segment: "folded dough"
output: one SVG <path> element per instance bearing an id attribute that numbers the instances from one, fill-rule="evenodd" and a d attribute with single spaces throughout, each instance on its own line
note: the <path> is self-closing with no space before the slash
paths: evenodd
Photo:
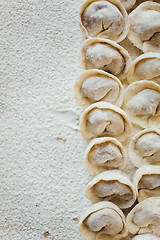
<path id="1" fill-rule="evenodd" d="M 149 127 L 160 128 L 160 86 L 157 84 L 151 81 L 139 81 L 132 83 L 126 90 L 125 94 L 125 98 L 124 109 L 130 118 L 132 122 L 133 123 L 145 128 Z"/>
<path id="2" fill-rule="evenodd" d="M 81 26 L 84 33 L 87 37 L 97 37 L 109 39 L 118 42 L 122 41 L 127 35 L 129 30 L 129 24 L 128 15 L 125 9 L 121 3 L 121 2 L 114 0 L 86 0 L 82 5 L 80 9 L 79 19 L 80 23 L 80 27 Z M 132 3 L 135 0 L 131 0 Z"/>
<path id="3" fill-rule="evenodd" d="M 142 54 L 142 55 L 136 58 L 129 68 L 127 78 L 129 83 L 131 83 L 135 81 L 144 80 L 150 80 L 160 84 L 160 53 L 150 52 L 148 53 Z"/>
<path id="4" fill-rule="evenodd" d="M 108 73 L 101 70 L 86 70 L 88 71 L 84 71 L 76 81 L 74 90 L 75 92 L 75 96 L 79 104 L 83 106 L 87 106 L 95 102 L 102 101 L 110 102 L 111 103 L 119 107 L 122 105 L 124 96 L 124 90 L 123 86 L 118 78 Z"/>
<path id="5" fill-rule="evenodd" d="M 121 109 L 109 103 L 103 102 L 99 102 L 91 105 L 84 111 L 82 116 L 80 125 L 82 136 L 83 136 L 85 140 L 89 141 L 94 138 L 97 137 L 116 137 L 120 142 L 124 142 L 129 136 L 131 132 L 132 128 L 130 121 L 125 112 Z"/>
<path id="6" fill-rule="evenodd" d="M 160 165 L 160 131 L 152 129 L 146 129 L 142 131 L 141 131 L 133 137 L 133 138 L 129 146 L 129 154 L 133 164 L 137 167 L 144 165 L 152 164 L 153 165 Z"/>
<path id="7" fill-rule="evenodd" d="M 160 238 L 158 236 L 151 234 L 142 234 L 140 235 L 136 235 L 136 236 L 131 239 L 133 240 L 160 240 Z"/>
<path id="8" fill-rule="evenodd" d="M 143 166 L 136 171 L 134 175 L 133 181 L 136 191 L 137 197 L 139 202 L 145 200 L 146 198 L 153 197 L 160 197 L 160 166 L 155 166 L 149 165 L 151 166 Z"/>
<path id="9" fill-rule="evenodd" d="M 86 70 L 91 69 L 98 69 L 103 70 L 116 76 L 121 80 L 125 79 L 128 70 L 131 62 L 130 57 L 127 51 L 122 47 L 116 43 L 110 40 L 107 40 L 99 38 L 91 38 L 84 41 L 84 42 L 81 47 L 80 55 L 80 59 L 82 67 L 82 68 Z"/>
<path id="10" fill-rule="evenodd" d="M 138 234 L 149 233 L 154 234 L 160 237 L 160 197 L 150 197 L 152 198 L 148 198 L 136 205 L 129 213 L 126 220 L 128 229 L 130 233 L 134 234 Z"/>
<path id="11" fill-rule="evenodd" d="M 126 153 L 122 145 L 117 139 L 109 137 L 103 137 L 101 138 L 96 138 L 92 140 L 91 141 L 88 145 L 85 152 L 85 161 L 86 167 L 89 173 L 93 175 L 95 175 L 106 170 L 117 169 L 121 169 L 125 168 L 127 156 L 126 158 Z"/>
<path id="12" fill-rule="evenodd" d="M 145 52 L 160 52 L 160 4 L 159 4 L 155 2 L 148 1 L 141 4 L 133 11 L 129 14 L 130 24 L 131 24 L 129 34 L 128 32 L 128 37 L 131 42 L 137 47 L 144 51 Z"/>
<path id="13" fill-rule="evenodd" d="M 86 191 L 86 196 L 94 203 L 100 201 L 110 201 L 117 205 L 118 206 L 123 209 L 131 207 L 134 203 L 136 199 L 136 194 L 135 189 L 132 183 L 129 179 L 122 171 L 116 170 L 112 170 L 108 171 L 105 171 L 95 176 L 90 182 L 87 186 Z"/>
<path id="14" fill-rule="evenodd" d="M 131 9 L 133 7 L 136 2 L 136 0 L 120 0 L 120 1 L 123 5 L 127 11 Z"/>
<path id="15" fill-rule="evenodd" d="M 125 222 L 125 217 L 123 213 L 120 209 L 119 207 L 112 203 L 107 201 L 103 202 L 99 202 L 91 206 L 82 216 L 80 220 L 79 229 L 80 233 L 85 237 L 90 240 L 117 240 L 122 238 L 128 234 L 128 233 Z"/>

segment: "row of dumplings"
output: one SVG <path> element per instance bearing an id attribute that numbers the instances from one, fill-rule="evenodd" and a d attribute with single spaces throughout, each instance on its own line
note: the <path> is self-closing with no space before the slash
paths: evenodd
<path id="1" fill-rule="evenodd" d="M 94 203 L 101 201 L 111 201 L 122 209 L 125 209 L 130 207 L 135 203 L 136 199 L 140 202 L 150 197 L 160 197 L 160 166 L 155 166 L 151 165 L 149 166 L 143 166 L 138 169 L 135 173 L 133 179 L 133 184 L 129 179 L 125 173 L 119 170 L 111 170 L 105 171 L 95 176 L 90 182 L 87 186 L 86 190 L 86 194 L 87 198 L 91 200 Z"/>
<path id="2" fill-rule="evenodd" d="M 132 238 L 132 240 L 160 240 L 160 197 L 150 197 L 139 203 L 130 211 L 126 218 L 122 211 L 118 206 L 111 202 L 107 201 L 99 202 L 91 206 L 83 215 L 80 221 L 79 229 L 83 236 L 90 240 L 112 240 L 125 239 L 130 232 L 130 236 L 137 235 Z"/>
<path id="3" fill-rule="evenodd" d="M 82 43 L 80 53 L 80 57 L 81 65 L 84 70 L 95 69 L 102 70 L 106 72 L 110 73 L 117 77 L 122 81 L 127 77 L 129 84 L 135 81 L 144 80 L 148 79 L 155 82 L 159 84 L 160 82 L 159 78 L 160 76 L 160 67 L 159 69 L 160 61 L 160 53 L 156 52 L 150 52 L 142 54 L 138 57 L 131 64 L 131 59 L 127 51 L 123 47 L 111 40 L 107 39 L 98 38 L 94 37 L 95 38 L 90 38 L 86 40 Z M 79 84 L 89 77 L 89 74 L 85 73 L 78 79 Z"/>
<path id="4" fill-rule="evenodd" d="M 133 123 L 145 128 L 150 127 L 159 128 L 160 122 L 160 80 L 160 53 L 154 53 L 152 52 L 144 54 L 139 57 L 131 64 L 129 55 L 125 49 L 111 40 L 105 40 L 96 38 L 92 38 L 85 41 L 82 45 L 80 57 L 84 71 L 75 83 L 75 95 L 79 104 L 85 107 L 98 102 L 106 102 L 123 108 Z M 125 91 L 121 81 L 126 78 L 126 74 L 128 77 L 128 82 L 131 83 Z M 99 103 L 99 108 L 101 108 Z M 93 104 L 93 108 L 95 108 Z"/>
<path id="5" fill-rule="evenodd" d="M 91 175 L 95 175 L 101 172 L 114 169 L 121 170 L 125 168 L 127 160 L 127 155 L 125 150 L 121 143 L 115 138 L 111 137 L 103 137 L 99 138 L 96 138 L 90 141 L 86 149 L 85 154 L 85 161 L 86 167 L 88 171 Z M 131 140 L 128 148 L 129 152 L 129 156 L 134 166 L 138 168 L 144 165 L 160 165 L 160 131 L 153 129 L 146 129 L 137 133 Z"/>
<path id="6" fill-rule="evenodd" d="M 92 201 L 93 205 L 82 215 L 79 226 L 80 233 L 88 239 L 93 240 L 112 240 L 125 239 L 130 232 L 132 240 L 160 240 L 160 165 L 160 114 L 160 4 L 149 1 L 141 4 L 128 15 L 127 11 L 132 8 L 136 1 L 134 0 L 87 0 L 81 5 L 79 17 L 80 25 L 85 35 L 88 39 L 81 45 L 80 56 L 81 65 L 84 71 L 76 81 L 74 90 L 77 101 L 81 106 L 86 107 L 82 115 L 80 126 L 83 138 L 89 143 L 85 152 L 85 162 L 87 170 L 91 175 L 95 175 L 86 188 L 86 197 Z M 120 44 L 117 44 L 127 37 L 133 44 L 144 52 L 132 62 L 128 53 Z M 129 156 L 134 166 L 140 168 L 134 173 L 133 184 L 128 177 L 123 171 L 126 165 L 127 159 L 127 155 L 122 144 L 129 143 Z M 146 129 L 139 132 L 133 137 L 131 136 L 132 130 L 132 123 Z M 131 206 L 132 208 L 126 218 L 121 209 L 128 210 Z M 130 85 L 125 89 L 123 85 L 125 78 Z M 139 203 L 136 206 L 136 199 Z"/>
<path id="7" fill-rule="evenodd" d="M 80 25 L 83 31 L 87 38 L 92 37 L 98 37 L 112 40 L 116 42 L 120 42 L 128 36 L 129 40 L 138 48 L 145 52 L 160 52 L 160 5 L 155 2 L 148 1 L 141 4 L 134 10 L 128 15 L 125 9 L 129 9 L 135 4 L 136 0 L 121 0 L 121 2 L 116 0 L 87 0 L 82 5 L 80 11 L 79 17 Z"/>
<path id="8" fill-rule="evenodd" d="M 160 85 L 157 84 L 151 81 L 147 81 L 147 80 L 135 82 L 129 85 L 125 92 L 120 82 L 112 76 L 102 79 L 94 75 L 93 77 L 89 78 L 84 82 L 83 86 L 79 87 L 79 91 L 75 91 L 77 98 L 84 102 L 88 104 L 94 99 L 96 102 L 90 105 L 84 112 L 82 118 L 82 122 L 81 126 L 82 132 L 83 137 L 87 140 L 93 137 L 87 136 L 87 132 L 89 132 L 89 124 L 91 121 L 93 126 L 95 121 L 101 121 L 101 125 L 105 125 L 103 118 L 109 120 L 111 125 L 115 123 L 109 118 L 115 117 L 115 121 L 119 119 L 122 124 L 123 125 L 127 123 L 128 127 L 125 131 L 130 131 L 131 125 L 130 121 L 135 124 L 143 128 L 152 128 L 159 129 L 160 123 Z M 95 70 L 90 71 L 87 73 L 95 73 Z M 81 95 L 80 91 L 85 93 Z M 97 117 L 97 113 L 99 113 L 99 118 Z M 101 133 L 95 133 L 97 136 Z M 123 110 L 119 108 L 121 106 Z M 106 122 L 107 127 L 108 122 Z M 99 98 L 102 97 L 102 100 Z M 106 73 L 99 73 L 102 74 Z"/>

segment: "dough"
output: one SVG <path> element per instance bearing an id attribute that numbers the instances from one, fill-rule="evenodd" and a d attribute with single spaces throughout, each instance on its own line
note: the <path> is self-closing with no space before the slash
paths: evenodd
<path id="1" fill-rule="evenodd" d="M 80 233 L 87 239 L 92 240 L 117 240 L 122 238 L 128 234 L 128 233 L 125 222 L 125 217 L 122 211 L 114 204 L 110 202 L 106 201 L 104 202 L 99 202 L 91 206 L 82 216 L 80 220 L 79 229 Z"/>
<path id="2" fill-rule="evenodd" d="M 145 52 L 160 52 L 160 4 L 159 4 L 155 2 L 148 1 L 141 4 L 133 11 L 129 14 L 130 24 L 131 24 L 129 34 L 128 32 L 128 37 L 131 42 L 137 47 L 144 51 Z"/>
<path id="3" fill-rule="evenodd" d="M 157 84 L 151 81 L 139 81 L 132 83 L 126 90 L 125 94 L 124 109 L 130 118 L 132 122 L 133 123 L 138 125 L 142 127 L 143 128 L 149 128 L 147 127 L 156 128 L 160 128 L 160 86 Z"/>
<path id="4" fill-rule="evenodd" d="M 146 129 L 142 131 L 141 131 L 134 136 L 129 146 L 129 154 L 133 164 L 137 167 L 144 165 L 152 164 L 153 165 L 160 165 L 160 131 L 152 129 Z"/>
<path id="5" fill-rule="evenodd" d="M 116 43 L 110 40 L 107 40 L 99 38 L 92 38 L 85 40 L 81 47 L 80 55 L 80 59 L 82 67 L 84 70 L 93 69 L 98 69 L 103 70 L 114 75 L 120 79 L 120 80 L 124 80 L 126 78 L 127 72 L 131 63 L 130 57 L 127 51 L 122 47 Z"/>
<path id="6" fill-rule="evenodd" d="M 104 101 L 109 102 L 119 107 L 122 105 L 124 96 L 124 90 L 123 86 L 118 78 L 108 73 L 101 70 L 88 70 L 83 72 L 77 80 L 75 84 L 74 92 L 78 103 L 83 106 L 87 106 L 93 103 L 100 101 Z"/>
<path id="7" fill-rule="evenodd" d="M 123 6 L 119 1 L 111 0 L 102 0 L 104 1 L 96 0 L 86 0 L 82 5 L 80 9 L 79 19 L 80 23 L 80 25 L 84 33 L 87 37 L 97 37 L 109 39 L 118 42 L 122 41 L 127 35 L 129 30 L 129 24 L 128 15 Z M 134 0 L 129 1 L 134 2 Z"/>
<path id="8" fill-rule="evenodd" d="M 131 133 L 132 127 L 130 121 L 125 112 L 121 109 L 109 103 L 103 102 L 98 102 L 100 103 L 95 103 L 91 105 L 84 111 L 82 116 L 80 125 L 82 136 L 88 141 L 96 137 L 116 137 L 120 142 L 124 142 L 127 138 L 129 138 Z"/>
<path id="9" fill-rule="evenodd" d="M 91 141 L 88 145 L 85 152 L 85 161 L 86 167 L 89 173 L 93 175 L 95 175 L 106 170 L 113 169 L 122 169 L 125 167 L 127 158 L 126 153 L 122 145 L 117 139 L 109 137 L 104 137 L 100 138 L 96 138 L 92 140 Z"/>
<path id="10" fill-rule="evenodd" d="M 128 229 L 130 233 L 135 234 L 151 233 L 156 235 L 160 237 L 160 197 L 150 197 L 152 198 L 148 198 L 136 205 L 129 213 L 126 220 Z"/>
<path id="11" fill-rule="evenodd" d="M 135 172 L 133 181 L 136 191 L 137 197 L 139 202 L 145 200 L 146 198 L 153 197 L 160 197 L 160 166 L 155 166 L 149 165 L 151 166 L 143 166 L 141 167 Z"/>
<path id="12" fill-rule="evenodd" d="M 131 207 L 134 203 L 136 199 L 136 194 L 135 189 L 132 183 L 129 179 L 122 171 L 116 170 L 112 170 L 108 171 L 105 171 L 95 176 L 90 182 L 87 186 L 86 191 L 86 196 L 94 203 L 100 201 L 110 201 L 117 205 L 118 206 L 123 209 Z"/>

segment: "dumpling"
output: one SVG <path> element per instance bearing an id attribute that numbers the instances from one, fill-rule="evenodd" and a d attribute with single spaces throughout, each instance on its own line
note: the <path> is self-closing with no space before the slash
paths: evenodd
<path id="1" fill-rule="evenodd" d="M 120 1 L 127 11 L 131 9 L 134 5 L 136 2 L 136 0 L 120 0 Z"/>
<path id="2" fill-rule="evenodd" d="M 128 15 L 123 6 L 119 1 L 109 0 L 88 0 L 83 3 L 83 4 L 80 9 L 79 20 L 83 31 L 87 38 L 88 37 L 97 37 L 109 39 L 118 42 L 122 41 L 127 35 L 129 30 L 129 26 Z"/>
<path id="3" fill-rule="evenodd" d="M 127 156 L 126 158 L 126 153 L 122 145 L 117 139 L 109 137 L 103 137 L 101 138 L 96 138 L 92 140 L 91 141 L 88 145 L 85 152 L 85 161 L 86 167 L 89 173 L 93 175 L 95 175 L 106 170 L 113 169 L 121 169 L 125 168 Z"/>
<path id="4" fill-rule="evenodd" d="M 129 146 L 129 154 L 133 164 L 137 167 L 144 165 L 152 164 L 153 165 L 160 165 L 160 131 L 152 129 L 146 129 L 142 131 L 141 131 L 133 137 L 133 138 Z"/>
<path id="5" fill-rule="evenodd" d="M 86 70 L 91 69 L 98 69 L 103 70 L 116 76 L 121 80 L 125 79 L 127 72 L 131 62 L 130 57 L 127 51 L 122 47 L 116 43 L 110 40 L 107 40 L 99 38 L 91 38 L 89 39 L 85 40 L 81 47 L 80 55 L 80 59 L 82 67 Z"/>
<path id="6" fill-rule="evenodd" d="M 138 3 L 138 5 L 142 3 L 143 2 L 145 1 L 143 0 L 136 0 L 136 6 Z M 160 3 L 160 0 L 144 0 L 146 1 L 150 1 Z"/>
<path id="7" fill-rule="evenodd" d="M 124 109 L 130 118 L 132 122 L 133 123 L 138 125 L 144 128 L 152 127 L 156 128 L 160 128 L 160 86 L 157 84 L 151 81 L 138 81 L 133 83 L 126 89 L 125 96 L 125 100 Z"/>
<path id="8" fill-rule="evenodd" d="M 128 37 L 131 42 L 137 47 L 144 51 L 145 52 L 160 52 L 160 4 L 159 4 L 155 2 L 148 1 L 141 4 L 133 11 L 129 14 L 130 24 L 131 24 L 129 34 L 128 32 Z"/>
<path id="9" fill-rule="evenodd" d="M 138 234 L 149 233 L 154 234 L 160 237 L 160 197 L 150 197 L 152 198 L 148 198 L 141 202 L 136 205 L 129 213 L 126 220 L 128 229 L 130 233 L 134 234 Z"/>
<path id="10" fill-rule="evenodd" d="M 118 206 L 123 209 L 131 207 L 134 203 L 136 199 L 136 194 L 135 189 L 132 183 L 126 175 L 122 172 L 118 170 L 109 170 L 111 171 L 106 171 L 101 173 L 93 178 L 87 186 L 86 191 L 86 196 L 94 203 L 100 201 L 110 201 L 117 205 Z"/>
<path id="11" fill-rule="evenodd" d="M 126 229 L 125 217 L 123 213 L 119 207 L 112 203 L 107 201 L 103 202 L 99 202 L 93 205 L 86 211 L 85 211 L 80 220 L 79 226 L 79 230 L 82 235 L 87 239 L 92 240 L 117 240 L 122 238 L 128 234 L 127 227 Z"/>
<path id="12" fill-rule="evenodd" d="M 103 102 L 99 102 L 91 105 L 84 111 L 82 116 L 80 125 L 82 136 L 83 136 L 85 140 L 89 141 L 94 138 L 97 137 L 116 137 L 120 142 L 124 142 L 129 136 L 131 132 L 132 128 L 130 121 L 125 112 L 121 109 L 109 103 Z"/>
<path id="13" fill-rule="evenodd" d="M 77 80 L 75 84 L 75 89 L 74 87 L 75 92 L 75 96 L 79 104 L 83 106 L 87 106 L 95 102 L 102 101 L 110 102 L 111 103 L 119 107 L 122 105 L 123 101 L 124 94 L 124 90 L 123 86 L 117 77 L 114 76 L 108 73 L 101 70 L 88 70 L 83 72 Z"/>
<path id="14" fill-rule="evenodd" d="M 128 73 L 127 78 L 129 83 L 131 83 L 135 81 L 144 80 L 150 80 L 160 84 L 160 53 L 150 52 L 151 53 L 146 53 L 136 58 L 130 67 L 128 71 Z"/>
<path id="15" fill-rule="evenodd" d="M 153 197 L 160 197 L 160 166 L 155 166 L 149 165 L 151 166 L 143 166 L 140 168 L 135 172 L 133 181 L 136 191 L 137 197 L 139 202 L 145 200 L 146 198 Z"/>
<path id="16" fill-rule="evenodd" d="M 151 234 L 146 234 L 148 233 L 145 234 L 137 235 L 132 238 L 132 240 L 160 240 L 160 238 L 158 236 Z"/>

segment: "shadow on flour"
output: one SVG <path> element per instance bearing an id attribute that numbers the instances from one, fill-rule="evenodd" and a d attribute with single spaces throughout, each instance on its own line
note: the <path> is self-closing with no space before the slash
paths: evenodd
<path id="1" fill-rule="evenodd" d="M 62 124 L 64 125 L 71 128 L 76 131 L 80 130 L 79 129 L 79 114 L 72 110 L 54 110 L 54 116 L 58 123 L 60 124 L 64 123 Z"/>

